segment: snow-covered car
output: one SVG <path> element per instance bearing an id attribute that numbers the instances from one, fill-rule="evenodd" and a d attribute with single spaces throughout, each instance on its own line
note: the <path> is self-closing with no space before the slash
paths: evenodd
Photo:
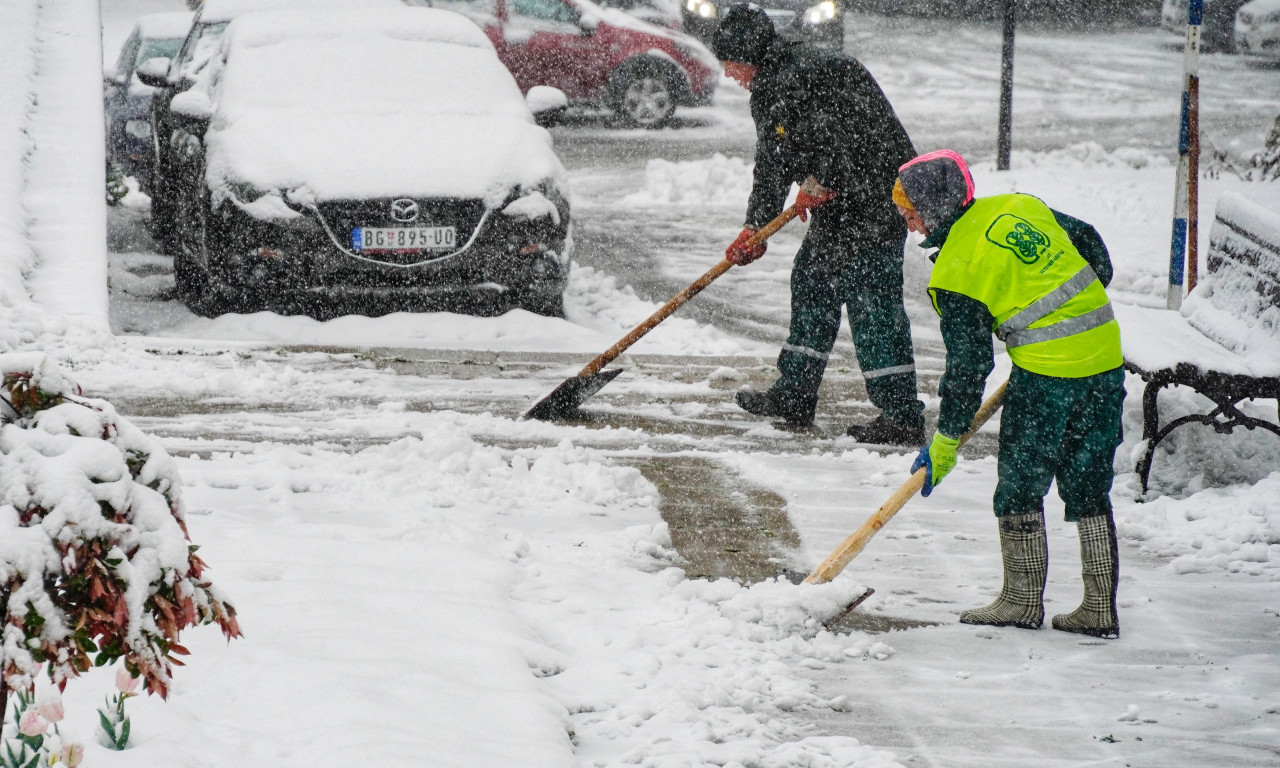
<path id="1" fill-rule="evenodd" d="M 667 123 L 677 107 L 709 104 L 721 77 L 720 64 L 702 42 L 679 31 L 643 21 L 631 13 L 585 0 L 409 0 L 410 4 L 446 8 L 466 15 L 486 31 L 502 60 L 523 90 L 539 85 L 552 86 L 564 92 L 573 101 L 586 104 L 601 104 L 624 116 L 632 125 L 655 129 Z"/>
<path id="2" fill-rule="evenodd" d="M 569 271 L 571 240 L 565 171 L 534 111 L 564 109 L 565 95 L 545 86 L 524 97 L 482 30 L 465 17 L 445 10 L 402 7 L 353 11 L 283 11 L 242 14 L 227 26 L 216 50 L 189 88 L 172 99 L 172 173 L 179 250 L 173 259 L 177 292 L 199 314 L 270 309 L 324 316 L 433 308 L 489 314 L 517 306 L 545 314 L 560 314 Z"/>
<path id="3" fill-rule="evenodd" d="M 845 5 L 844 0 L 753 0 L 754 4 L 759 5 L 770 18 L 779 34 L 785 38 L 803 40 L 824 48 L 839 50 L 843 49 Z M 683 30 L 708 42 L 731 5 L 740 4 L 745 0 L 682 0 Z"/>
<path id="4" fill-rule="evenodd" d="M 1280 0 L 1251 0 L 1237 11 L 1235 22 L 1235 41 L 1237 50 L 1241 53 L 1263 56 L 1271 58 L 1280 58 Z"/>
<path id="5" fill-rule="evenodd" d="M 1235 20 L 1237 12 L 1248 0 L 1203 0 L 1203 14 L 1201 28 L 1201 48 L 1206 52 L 1225 52 L 1230 53 L 1235 51 Z M 1163 0 L 1161 14 L 1162 25 L 1169 31 L 1180 36 L 1185 36 L 1188 20 L 1188 0 Z"/>
<path id="6" fill-rule="evenodd" d="M 173 220 L 173 195 L 169 188 L 167 162 L 172 127 L 169 114 L 169 104 L 173 97 L 190 86 L 195 76 L 217 49 L 221 35 L 231 20 L 243 13 L 262 10 L 348 8 L 352 9 L 401 8 L 405 4 L 400 0 L 205 0 L 196 4 L 197 11 L 181 45 L 174 57 L 156 57 L 138 67 L 136 75 L 141 82 L 155 89 L 151 102 L 151 178 L 146 187 L 152 199 L 149 228 L 161 252 L 172 254 L 176 251 L 176 242 L 171 224 Z"/>
<path id="7" fill-rule="evenodd" d="M 152 153 L 152 128 L 150 120 L 150 105 L 155 89 L 142 83 L 134 74 L 140 65 L 154 58 L 172 58 L 178 51 L 192 25 L 193 13 L 181 11 L 149 14 L 138 17 L 131 32 L 123 44 L 116 63 L 104 69 L 104 96 L 107 125 L 107 155 L 109 160 L 119 166 L 124 173 L 137 178 L 143 191 L 149 191 Z"/>

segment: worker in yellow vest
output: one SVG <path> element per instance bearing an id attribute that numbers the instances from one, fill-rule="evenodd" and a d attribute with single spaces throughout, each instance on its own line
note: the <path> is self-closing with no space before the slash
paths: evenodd
<path id="1" fill-rule="evenodd" d="M 945 149 L 921 156 L 901 166 L 893 197 L 910 230 L 924 236 L 923 248 L 938 248 L 928 287 L 947 351 L 945 372 L 939 383 L 940 409 L 936 432 L 911 469 L 926 468 L 925 496 L 955 467 L 958 438 L 967 431 L 980 404 L 985 382 L 994 365 L 992 334 L 1003 341 L 1013 364 L 1001 418 L 997 485 L 994 498 L 1004 569 L 1003 588 L 993 604 L 960 613 L 963 623 L 1039 629 L 1044 619 L 1043 597 L 1048 561 L 1042 501 L 1056 478 L 1067 520 L 1078 523 L 1085 597 L 1076 611 L 1052 618 L 1055 629 L 1104 637 L 1119 637 L 1116 598 L 1118 552 L 1110 498 L 1115 450 L 1119 443 L 1124 392 L 1120 334 L 1104 287 L 1112 275 L 1106 247 L 1090 225 L 1054 211 L 1033 195 L 1009 194 L 975 199 L 972 178 L 962 157 Z"/>

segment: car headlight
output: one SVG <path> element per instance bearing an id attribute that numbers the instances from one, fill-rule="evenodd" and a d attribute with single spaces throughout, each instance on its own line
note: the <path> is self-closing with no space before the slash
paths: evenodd
<path id="1" fill-rule="evenodd" d="M 837 10 L 836 3 L 832 0 L 825 0 L 807 9 L 804 13 L 804 20 L 811 25 L 817 25 L 832 20 L 836 16 Z"/>
<path id="2" fill-rule="evenodd" d="M 140 139 L 149 139 L 152 135 L 152 127 L 149 120 L 128 120 L 125 124 L 124 129 L 126 133 Z"/>
<path id="3" fill-rule="evenodd" d="M 703 18 L 714 18 L 717 13 L 717 6 L 708 0 L 687 0 L 686 7 L 689 11 Z"/>

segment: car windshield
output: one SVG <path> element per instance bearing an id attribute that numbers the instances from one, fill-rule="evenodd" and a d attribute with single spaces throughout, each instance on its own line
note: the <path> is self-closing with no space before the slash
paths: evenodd
<path id="1" fill-rule="evenodd" d="M 173 59 L 181 48 L 183 43 L 182 37 L 175 39 L 157 39 L 143 40 L 136 61 L 136 67 L 153 58 L 163 57 Z"/>
<path id="2" fill-rule="evenodd" d="M 518 15 L 547 20 L 574 23 L 578 22 L 578 14 L 568 6 L 558 0 L 512 0 L 511 4 L 512 12 Z"/>
<path id="3" fill-rule="evenodd" d="M 216 50 L 220 39 L 229 23 L 225 22 L 205 23 L 197 25 L 182 46 L 177 60 L 180 69 L 187 69 L 191 62 L 205 62 Z"/>

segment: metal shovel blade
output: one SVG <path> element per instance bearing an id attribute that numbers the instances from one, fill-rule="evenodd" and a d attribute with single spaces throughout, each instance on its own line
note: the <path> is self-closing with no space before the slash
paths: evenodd
<path id="1" fill-rule="evenodd" d="M 549 421 L 555 421 L 570 418 L 582 404 L 623 371 L 620 367 L 585 376 L 580 375 L 567 379 L 547 396 L 536 404 L 524 414 L 525 418 Z"/>

